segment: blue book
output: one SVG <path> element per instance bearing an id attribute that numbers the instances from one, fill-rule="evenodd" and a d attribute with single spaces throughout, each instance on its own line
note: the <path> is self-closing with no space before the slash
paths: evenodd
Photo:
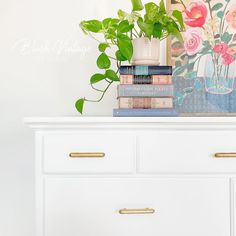
<path id="1" fill-rule="evenodd" d="M 172 97 L 174 93 L 174 89 L 173 85 L 118 85 L 118 97 Z"/>
<path id="2" fill-rule="evenodd" d="M 172 75 L 172 66 L 121 66 L 119 69 L 120 74 L 123 75 Z"/>
<path id="3" fill-rule="evenodd" d="M 176 117 L 178 116 L 178 112 L 174 109 L 113 109 L 113 116 L 116 117 Z"/>

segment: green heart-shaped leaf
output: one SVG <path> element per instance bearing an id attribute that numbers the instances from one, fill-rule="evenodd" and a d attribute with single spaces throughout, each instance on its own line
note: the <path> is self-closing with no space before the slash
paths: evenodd
<path id="1" fill-rule="evenodd" d="M 110 60 L 106 54 L 104 53 L 103 53 L 98 57 L 97 62 L 97 66 L 101 69 L 107 69 L 109 68 L 111 64 Z"/>
<path id="2" fill-rule="evenodd" d="M 101 52 L 105 52 L 105 50 L 109 47 L 111 46 L 107 43 L 100 43 L 98 47 L 99 51 Z"/>
<path id="3" fill-rule="evenodd" d="M 107 70 L 105 74 L 107 78 L 113 81 L 119 81 L 119 77 L 118 76 L 114 70 Z"/>
<path id="4" fill-rule="evenodd" d="M 129 60 L 130 61 L 132 57 L 133 53 L 133 47 L 131 39 L 126 35 L 122 34 L 121 34 L 119 35 L 118 35 L 117 39 L 118 45 L 118 47 L 122 55 L 128 59 L 126 60 Z"/>
<path id="5" fill-rule="evenodd" d="M 117 29 L 120 33 L 126 33 L 132 30 L 134 26 L 133 24 L 129 24 L 128 20 L 125 20 L 121 21 Z"/>
<path id="6" fill-rule="evenodd" d="M 101 81 L 105 79 L 106 78 L 105 75 L 97 73 L 98 74 L 94 74 L 90 79 L 90 83 L 93 84 Z"/>
<path id="7" fill-rule="evenodd" d="M 83 21 L 80 23 L 80 27 L 84 30 L 90 31 L 91 32 L 98 33 L 102 28 L 102 23 L 100 21 L 96 20 L 91 20 L 87 21 Z"/>
<path id="8" fill-rule="evenodd" d="M 151 38 L 151 37 L 153 33 L 154 25 L 151 23 L 149 24 L 142 21 L 144 20 L 140 19 L 138 21 L 138 25 L 140 28 L 145 34 L 145 36 Z"/>
<path id="9" fill-rule="evenodd" d="M 119 61 L 127 61 L 127 58 L 126 57 L 122 55 L 122 54 L 119 50 L 115 52 L 117 53 L 114 55 L 116 55 L 116 59 Z"/>
<path id="10" fill-rule="evenodd" d="M 75 104 L 75 106 L 78 112 L 82 114 L 83 112 L 84 103 L 84 99 L 82 98 L 83 99 L 79 99 Z"/>
<path id="11" fill-rule="evenodd" d="M 184 24 L 182 14 L 180 11 L 176 10 L 175 9 L 172 13 L 172 16 L 176 19 L 179 24 L 182 30 L 183 28 L 184 30 Z"/>

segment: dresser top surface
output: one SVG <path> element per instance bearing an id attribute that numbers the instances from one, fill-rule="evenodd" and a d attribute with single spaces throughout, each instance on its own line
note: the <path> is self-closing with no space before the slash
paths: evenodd
<path id="1" fill-rule="evenodd" d="M 215 124 L 230 125 L 236 125 L 236 117 L 123 117 L 119 118 L 115 117 L 102 117 L 100 116 L 88 117 L 82 116 L 84 117 L 28 117 L 24 119 L 24 123 L 25 123 L 34 128 L 41 127 L 59 125 L 66 125 L 71 126 L 76 125 L 95 124 L 99 125 L 104 124 L 120 124 L 139 125 L 137 124 L 144 125 L 159 125 L 178 124 L 182 125 L 187 124 L 206 124 L 210 125 L 212 124 L 217 125 Z"/>

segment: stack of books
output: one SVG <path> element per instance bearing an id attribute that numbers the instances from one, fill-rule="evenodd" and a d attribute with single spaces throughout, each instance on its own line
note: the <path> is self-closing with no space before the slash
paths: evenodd
<path id="1" fill-rule="evenodd" d="M 172 66 L 120 66 L 120 85 L 118 85 L 118 98 L 119 108 L 113 110 L 113 116 L 118 117 L 158 117 L 177 116 L 178 114 L 174 108 L 173 95 L 174 91 L 174 87 L 172 81 Z"/>

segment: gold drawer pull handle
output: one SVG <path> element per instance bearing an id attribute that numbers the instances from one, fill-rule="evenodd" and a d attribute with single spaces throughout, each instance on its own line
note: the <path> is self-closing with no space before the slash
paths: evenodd
<path id="1" fill-rule="evenodd" d="M 236 153 L 215 153 L 214 157 L 215 155 L 215 158 L 236 158 Z"/>
<path id="2" fill-rule="evenodd" d="M 154 214 L 155 212 L 155 210 L 150 208 L 140 209 L 127 209 L 126 208 L 119 210 L 119 213 L 122 214 Z"/>
<path id="3" fill-rule="evenodd" d="M 101 152 L 73 152 L 75 153 L 71 153 L 68 155 L 72 158 L 101 158 L 105 157 L 105 153 Z"/>

